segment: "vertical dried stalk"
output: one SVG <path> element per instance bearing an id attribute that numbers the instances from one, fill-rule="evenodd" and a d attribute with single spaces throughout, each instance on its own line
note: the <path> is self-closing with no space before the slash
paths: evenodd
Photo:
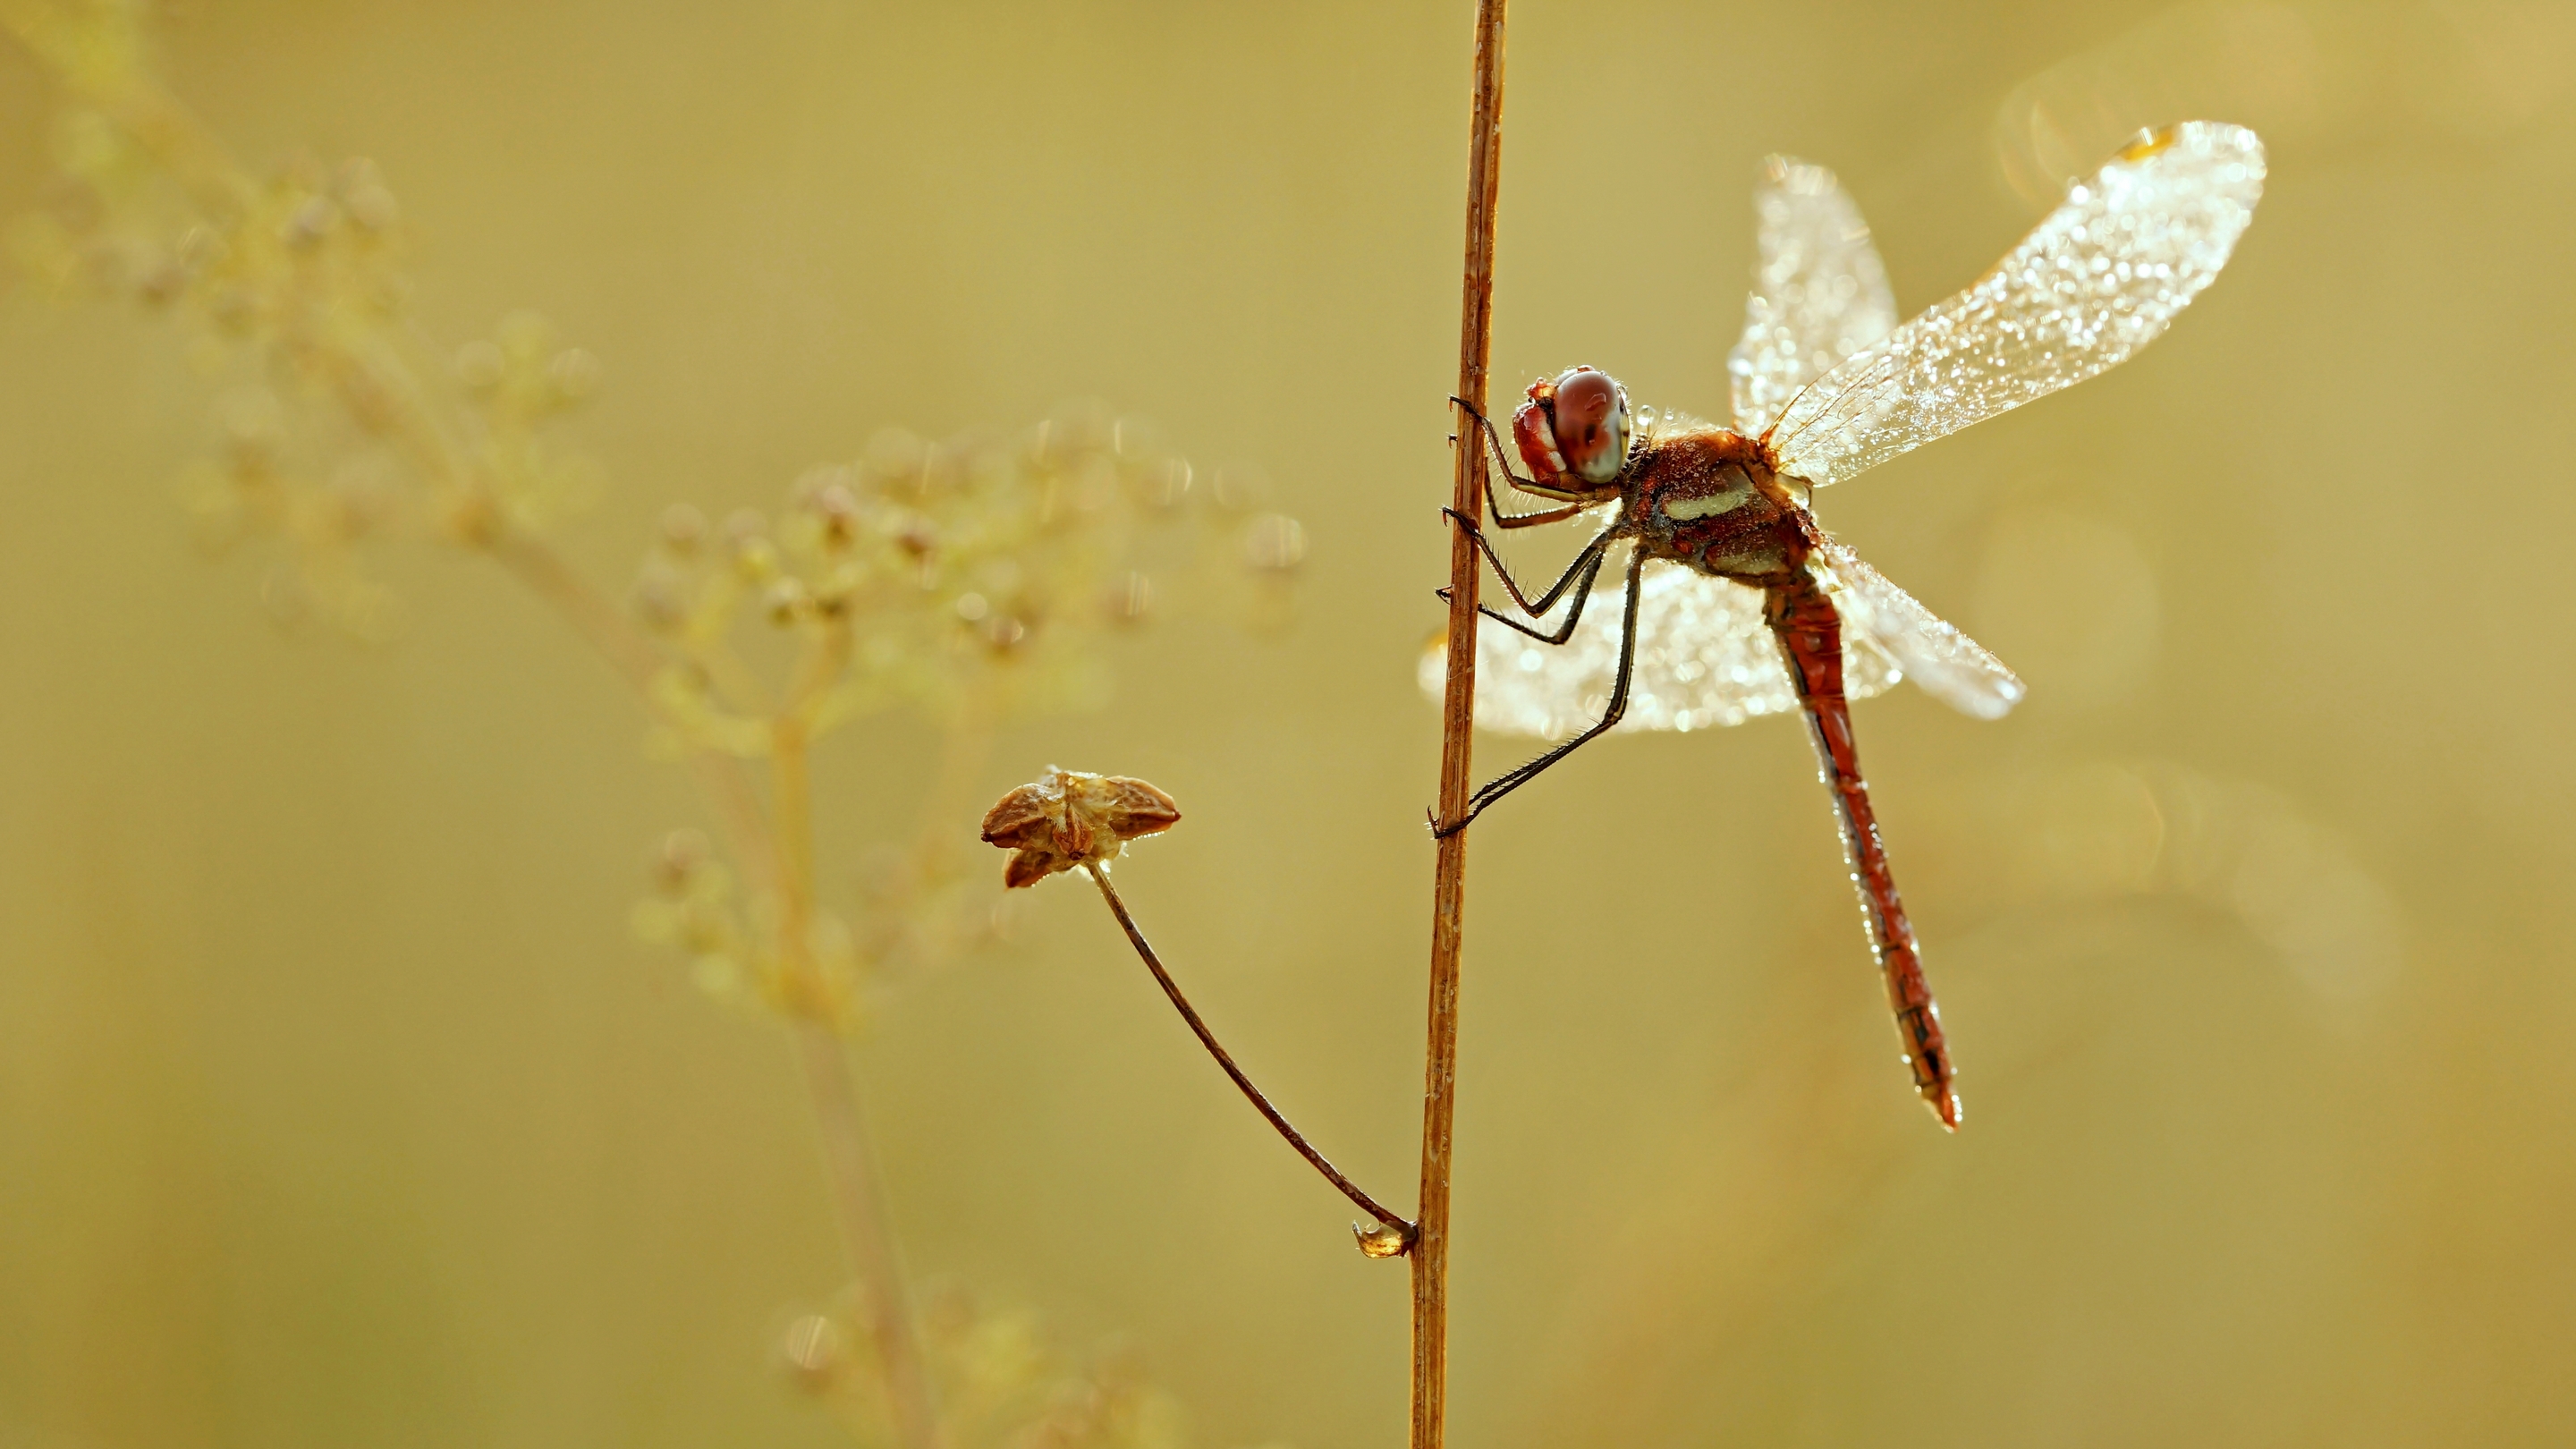
<path id="1" fill-rule="evenodd" d="M 1410 1253 L 1412 1294 L 1411 1449 L 1442 1449 L 1445 1426 L 1447 1270 L 1452 1140 L 1467 833 L 1462 829 L 1438 841 L 1430 975 L 1423 1143 L 1415 1240 Z M 1479 0 L 1476 20 L 1459 374 L 1455 392 L 1481 415 L 1486 411 L 1505 32 L 1505 0 Z M 1466 523 L 1453 527 L 1439 819 L 1462 817 L 1468 803 L 1480 576 L 1479 558 Z M 1480 521 L 1486 462 L 1468 420 L 1462 418 L 1455 430 L 1452 508 L 1466 520 Z"/>

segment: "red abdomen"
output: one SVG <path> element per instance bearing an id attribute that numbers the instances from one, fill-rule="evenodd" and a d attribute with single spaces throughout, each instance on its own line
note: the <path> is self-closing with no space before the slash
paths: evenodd
<path id="1" fill-rule="evenodd" d="M 1794 581 L 1770 587 L 1765 617 L 1781 642 L 1794 683 L 1804 704 L 1822 771 L 1833 798 L 1874 952 L 1878 958 L 1899 1034 L 1918 1091 L 1947 1128 L 1955 1130 L 1961 1120 L 1953 1066 L 1913 934 L 1893 879 L 1858 761 L 1843 684 L 1841 620 L 1830 599 L 1803 571 Z"/>

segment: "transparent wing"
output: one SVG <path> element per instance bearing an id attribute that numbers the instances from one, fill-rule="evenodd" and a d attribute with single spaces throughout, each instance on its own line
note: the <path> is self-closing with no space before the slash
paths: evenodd
<path id="1" fill-rule="evenodd" d="M 1764 622 L 1762 591 L 1682 568 L 1655 566 L 1641 580 L 1638 652 L 1629 707 L 1617 730 L 1686 730 L 1733 725 L 1755 716 L 1793 711 L 1799 705 L 1773 635 Z M 1591 598 L 1580 626 L 1565 646 L 1550 646 L 1489 620 L 1479 621 L 1476 721 L 1492 732 L 1562 739 L 1578 732 L 1601 717 L 1614 682 L 1622 611 L 1617 584 Z M 1854 637 L 1846 642 L 1846 690 L 1855 698 L 1883 693 L 1902 677 L 1894 661 L 1873 639 Z M 1445 677 L 1445 650 L 1436 644 L 1424 654 L 1418 677 L 1426 694 L 1438 699 Z"/>
<path id="2" fill-rule="evenodd" d="M 2187 122 L 2143 140 L 2101 168 L 1984 278 L 1823 375 L 1785 410 L 1770 441 L 1785 471 L 1819 485 L 1841 481 L 1920 445 L 2102 372 L 2145 346 L 2217 275 L 2251 218 L 2265 178 L 2264 150 L 2252 131 L 2221 123 Z"/>
<path id="3" fill-rule="evenodd" d="M 1854 636 L 1864 636 L 1895 661 L 1905 677 L 1947 705 L 1979 719 L 1995 719 L 2009 712 L 2025 693 L 2024 684 L 1992 654 L 1932 612 L 1837 541 L 1827 539 L 1822 561 L 1827 591 L 1844 620 L 1846 656 L 1854 654 Z"/>
<path id="4" fill-rule="evenodd" d="M 1754 196 L 1757 225 L 1757 256 L 1744 333 L 1729 358 L 1736 429 L 1746 436 L 1760 436 L 1805 384 L 1887 335 L 1897 325 L 1893 294 L 1858 207 L 1826 168 L 1775 155 L 1766 159 Z"/>

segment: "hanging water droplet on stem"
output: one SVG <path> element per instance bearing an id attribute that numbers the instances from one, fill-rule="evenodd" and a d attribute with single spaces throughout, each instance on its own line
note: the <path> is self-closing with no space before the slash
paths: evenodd
<path id="1" fill-rule="evenodd" d="M 1352 1227 L 1359 1250 L 1366 1256 L 1373 1259 L 1383 1259 L 1401 1256 L 1409 1249 L 1411 1242 L 1410 1236 L 1392 1225 L 1381 1224 L 1370 1226 L 1354 1223 Z"/>

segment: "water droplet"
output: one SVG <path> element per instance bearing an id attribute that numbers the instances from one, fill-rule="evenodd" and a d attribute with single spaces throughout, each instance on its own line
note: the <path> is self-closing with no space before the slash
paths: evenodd
<path id="1" fill-rule="evenodd" d="M 1266 572 L 1284 572 L 1295 568 L 1303 559 L 1306 549 L 1305 531 L 1297 520 L 1286 515 L 1270 514 L 1254 519 L 1245 534 L 1246 559 L 1253 568 Z"/>
<path id="2" fill-rule="evenodd" d="M 1409 1235 L 1396 1227 L 1385 1225 L 1366 1226 L 1354 1223 L 1353 1230 L 1359 1249 L 1366 1257 L 1381 1259 L 1400 1256 L 1408 1250 L 1411 1240 Z"/>
<path id="3" fill-rule="evenodd" d="M 788 1367 L 808 1388 L 819 1389 L 828 1385 L 837 1371 L 842 1355 L 842 1333 L 830 1320 L 819 1315 L 806 1315 L 791 1324 L 781 1344 Z"/>

